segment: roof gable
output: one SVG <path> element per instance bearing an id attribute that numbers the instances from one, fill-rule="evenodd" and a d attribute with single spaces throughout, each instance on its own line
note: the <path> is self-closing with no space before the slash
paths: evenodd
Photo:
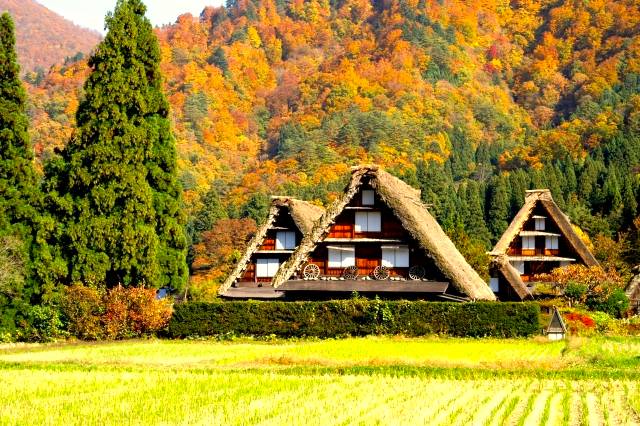
<path id="1" fill-rule="evenodd" d="M 555 223 L 564 237 L 583 263 L 588 266 L 597 266 L 598 262 L 581 239 L 574 230 L 569 219 L 560 209 L 552 198 L 551 193 L 548 189 L 527 190 L 524 204 L 494 247 L 489 253 L 491 256 L 499 256 L 506 255 L 510 245 L 519 235 L 527 221 L 532 218 L 533 213 L 537 206 L 541 206 Z"/>
<path id="2" fill-rule="evenodd" d="M 562 317 L 557 308 L 554 305 L 553 312 L 550 323 L 547 329 L 547 333 L 566 333 L 567 328 Z"/>
<path id="3" fill-rule="evenodd" d="M 288 261 L 283 264 L 274 278 L 273 284 L 276 288 L 289 279 L 303 264 L 319 242 L 325 239 L 332 224 L 359 191 L 365 177 L 369 177 L 369 182 L 380 198 L 392 211 L 402 224 L 404 228 L 420 245 L 433 260 L 435 265 L 446 278 L 460 291 L 473 299 L 495 300 L 495 296 L 488 286 L 466 261 L 430 213 L 420 199 L 420 191 L 410 186 L 375 166 L 361 166 L 353 169 L 351 179 L 342 196 L 334 203 L 318 221 L 311 232 L 304 237 L 302 242 Z"/>
<path id="4" fill-rule="evenodd" d="M 288 210 L 296 226 L 303 235 L 307 234 L 312 230 L 313 225 L 324 212 L 324 209 L 304 201 L 286 197 L 273 197 L 271 206 L 266 219 L 257 230 L 254 236 L 249 243 L 243 255 L 225 281 L 221 286 L 219 290 L 219 294 L 224 294 L 233 284 L 236 279 L 241 276 L 255 251 L 261 246 L 268 232 L 274 225 L 279 215 Z"/>

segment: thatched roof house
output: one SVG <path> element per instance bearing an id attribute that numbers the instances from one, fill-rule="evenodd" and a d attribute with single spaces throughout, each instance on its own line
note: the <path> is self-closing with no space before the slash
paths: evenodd
<path id="1" fill-rule="evenodd" d="M 284 197 L 272 197 L 272 203 L 265 221 L 259 227 L 247 247 L 243 255 L 218 291 L 220 295 L 232 296 L 229 293 L 230 288 L 245 276 L 249 275 L 255 284 L 259 284 L 257 274 L 246 274 L 248 269 L 255 270 L 254 265 L 257 254 L 261 254 L 265 257 L 271 258 L 275 257 L 283 262 L 291 254 L 304 235 L 308 234 L 313 228 L 314 224 L 324 212 L 323 208 L 299 199 Z M 281 244 L 277 240 L 279 231 L 292 236 L 296 242 L 287 241 L 288 247 L 277 247 Z M 265 277 L 264 281 L 270 282 L 272 277 Z M 246 290 L 247 294 L 259 292 Z"/>
<path id="2" fill-rule="evenodd" d="M 327 268 L 327 244 L 348 244 L 373 254 L 366 259 L 349 259 L 359 268 L 366 268 L 365 261 L 376 261 L 376 269 L 385 271 L 387 279 L 391 279 L 384 265 L 384 250 L 406 250 L 406 254 L 397 253 L 398 265 L 388 265 L 390 269 L 401 269 L 406 273 L 409 268 L 409 257 L 423 256 L 425 262 L 432 264 L 442 282 L 434 283 L 446 289 L 449 283 L 453 286 L 452 292 L 472 300 L 495 300 L 495 296 L 474 269 L 470 266 L 421 201 L 420 192 L 376 166 L 360 166 L 352 169 L 352 176 L 342 196 L 331 205 L 303 240 L 287 262 L 281 266 L 273 280 L 273 287 L 287 289 L 287 283 L 294 275 L 299 276 L 312 255 L 318 253 L 319 246 L 324 244 L 322 264 Z M 340 221 L 349 212 L 352 226 L 355 213 L 356 230 L 351 229 L 351 238 L 327 238 L 336 235 L 336 220 Z M 377 214 L 373 220 L 374 233 L 358 230 L 358 215 Z M 409 279 L 407 283 L 385 284 L 383 279 L 377 281 L 379 289 L 383 284 L 390 287 L 413 284 Z M 402 239 L 393 240 L 393 235 L 405 235 L 412 241 L 408 246 Z M 419 281 L 414 283 L 416 288 L 428 285 Z M 386 223 L 394 229 L 387 233 Z M 381 265 L 379 257 L 381 249 L 383 258 Z M 341 279 L 345 278 L 327 277 L 324 279 Z M 401 245 L 390 246 L 394 242 Z M 365 203 L 365 198 L 369 199 L 369 203 Z M 305 288 L 312 288 L 309 283 Z"/>
<path id="3" fill-rule="evenodd" d="M 574 229 L 569 219 L 560 209 L 554 201 L 549 189 L 526 190 L 525 202 L 493 249 L 489 253 L 492 257 L 491 273 L 492 277 L 491 287 L 503 299 L 524 299 L 532 296 L 525 282 L 533 280 L 537 274 L 547 273 L 554 268 L 576 262 L 589 266 L 599 265 L 597 261 Z"/>

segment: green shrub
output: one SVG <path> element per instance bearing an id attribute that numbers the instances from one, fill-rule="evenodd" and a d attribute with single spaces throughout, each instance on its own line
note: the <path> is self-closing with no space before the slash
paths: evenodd
<path id="1" fill-rule="evenodd" d="M 591 310 L 603 312 L 620 319 L 629 308 L 629 300 L 623 290 L 619 289 L 615 289 L 604 298 L 598 297 L 592 297 L 587 299 L 587 305 Z"/>
<path id="2" fill-rule="evenodd" d="M 570 281 L 567 285 L 564 291 L 564 296 L 574 303 L 584 303 L 588 290 L 588 286 L 572 281 Z"/>
<path id="3" fill-rule="evenodd" d="M 539 332 L 540 307 L 534 303 L 498 303 L 494 302 L 458 303 L 412 301 L 390 301 L 358 299 L 345 300 L 306 302 L 264 302 L 242 301 L 203 303 L 187 303 L 176 306 L 168 328 L 168 336 L 173 337 L 186 337 L 224 335 L 240 335 L 294 337 L 310 336 L 326 338 L 346 335 L 357 336 L 376 334 L 401 334 L 412 336 L 435 334 L 476 337 L 490 336 L 501 337 L 528 336 Z"/>
<path id="4" fill-rule="evenodd" d="M 66 337 L 67 334 L 63 328 L 63 323 L 60 317 L 60 313 L 55 307 L 40 305 L 36 305 L 31 307 L 29 314 L 29 324 L 27 340 L 43 342 L 47 342 L 52 341 L 58 338 Z"/>

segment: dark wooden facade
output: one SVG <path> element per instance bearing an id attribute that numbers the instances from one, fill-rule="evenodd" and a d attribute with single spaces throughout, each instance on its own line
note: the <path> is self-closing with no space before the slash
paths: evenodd
<path id="1" fill-rule="evenodd" d="M 300 242 L 303 236 L 301 232 L 296 225 L 288 210 L 283 208 L 276 218 L 274 223 L 268 231 L 260 247 L 251 255 L 251 259 L 242 275 L 239 279 L 237 285 L 239 287 L 250 287 L 263 284 L 268 285 L 271 283 L 272 277 L 264 276 L 260 277 L 256 276 L 257 266 L 258 259 L 277 259 L 280 265 L 289 259 L 295 248 Z M 295 243 L 293 248 L 285 249 L 277 249 L 276 244 L 277 232 L 293 232 L 295 236 Z"/>
<path id="2" fill-rule="evenodd" d="M 403 251 L 402 258 L 405 259 L 404 254 L 408 248 L 408 262 L 402 266 L 388 267 L 390 278 L 408 280 L 411 266 L 422 266 L 425 270 L 424 279 L 432 281 L 446 281 L 442 275 L 421 247 L 404 228 L 401 222 L 387 205 L 375 194 L 373 204 L 367 205 L 363 204 L 363 191 L 373 191 L 370 186 L 364 184 L 346 207 L 336 218 L 325 239 L 319 242 L 309 257 L 306 264 L 316 264 L 320 270 L 320 280 L 330 278 L 342 277 L 345 273 L 346 265 L 337 267 L 329 265 L 329 249 L 337 247 L 353 247 L 358 279 L 366 277 L 373 279 L 374 270 L 379 266 L 383 265 L 383 250 L 389 250 L 395 248 Z M 380 231 L 358 230 L 356 224 L 356 215 L 364 213 L 379 214 Z M 298 278 L 302 277 L 302 270 Z M 392 283 L 396 281 L 384 280 Z M 377 219 L 372 221 L 378 223 Z"/>
<path id="3" fill-rule="evenodd" d="M 542 206 L 538 204 L 531 215 L 522 228 L 519 235 L 511 242 L 507 254 L 511 262 L 521 272 L 521 279 L 525 282 L 534 281 L 537 275 L 551 272 L 554 269 L 575 262 L 579 257 L 557 225 Z M 544 222 L 544 229 L 539 229 L 540 225 L 536 226 L 536 221 Z M 555 244 L 550 240 L 554 238 L 558 241 Z"/>

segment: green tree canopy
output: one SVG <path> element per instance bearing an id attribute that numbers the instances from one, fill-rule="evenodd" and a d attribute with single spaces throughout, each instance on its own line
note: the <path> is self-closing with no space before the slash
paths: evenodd
<path id="1" fill-rule="evenodd" d="M 106 18 L 108 33 L 89 61 L 92 71 L 84 86 L 85 95 L 77 112 L 77 132 L 62 152 L 61 157 L 48 165 L 46 188 L 50 197 L 52 210 L 61 218 L 55 241 L 68 266 L 67 282 L 104 283 L 110 286 L 119 284 L 181 287 L 186 279 L 186 244 L 180 207 L 180 187 L 177 179 L 175 142 L 171 133 L 168 117 L 168 104 L 161 88 L 159 47 L 150 23 L 144 16 L 146 9 L 140 0 L 119 0 L 114 12 Z"/>

